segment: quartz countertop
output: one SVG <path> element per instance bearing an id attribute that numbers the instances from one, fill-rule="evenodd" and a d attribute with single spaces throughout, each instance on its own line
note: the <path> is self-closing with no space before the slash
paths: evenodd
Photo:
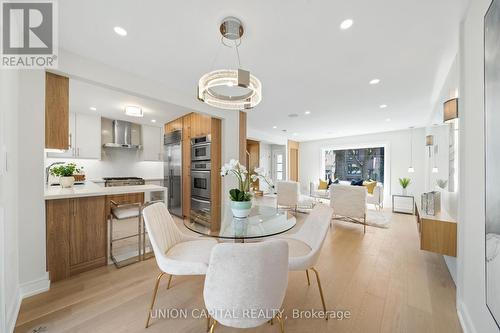
<path id="1" fill-rule="evenodd" d="M 71 188 L 62 188 L 59 186 L 45 186 L 44 197 L 45 200 L 72 198 L 82 197 L 101 196 L 118 194 L 147 192 L 164 191 L 168 188 L 156 185 L 138 185 L 126 186 L 104 187 L 87 180 L 83 185 L 75 185 Z"/>

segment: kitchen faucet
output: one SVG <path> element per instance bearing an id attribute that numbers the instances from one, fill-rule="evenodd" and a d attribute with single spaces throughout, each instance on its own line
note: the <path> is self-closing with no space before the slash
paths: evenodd
<path id="1" fill-rule="evenodd" d="M 46 167 L 45 171 L 46 183 L 48 184 L 49 179 L 49 175 L 50 169 L 52 166 L 60 164 L 64 164 L 66 162 L 55 162 L 51 163 L 48 167 Z"/>

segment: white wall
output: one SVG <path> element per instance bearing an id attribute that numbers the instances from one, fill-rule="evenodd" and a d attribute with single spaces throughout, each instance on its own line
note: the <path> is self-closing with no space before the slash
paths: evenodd
<path id="1" fill-rule="evenodd" d="M 19 279 L 22 296 L 26 296 L 46 290 L 49 286 L 48 275 L 46 271 L 45 229 L 44 176 L 44 147 L 45 137 L 44 133 L 45 101 L 45 72 L 40 70 L 28 70 L 20 72 L 19 109 L 19 122 L 17 131 L 19 152 L 18 159 L 18 174 L 19 226 Z"/>
<path id="2" fill-rule="evenodd" d="M 145 179 L 163 179 L 163 162 L 157 161 L 140 161 L 139 151 L 126 149 L 107 149 L 101 160 L 89 159 L 52 158 L 45 158 L 45 167 L 54 162 L 64 161 L 65 162 L 72 162 L 79 166 L 84 167 L 87 180 L 102 180 L 102 177 L 129 177 L 127 176 L 141 177 Z"/>
<path id="3" fill-rule="evenodd" d="M 460 62 L 460 102 L 459 107 L 461 111 L 460 138 L 460 179 L 458 239 L 457 296 L 457 306 L 464 331 L 478 333 L 498 332 L 499 330 L 495 323 L 486 306 L 485 293 L 485 221 L 484 120 L 484 17 L 491 0 L 476 0 L 471 2 L 461 29 Z"/>
<path id="4" fill-rule="evenodd" d="M 391 204 L 391 193 L 397 194 L 402 192 L 399 183 L 399 178 L 403 177 L 407 177 L 411 178 L 412 182 L 409 188 L 409 193 L 414 193 L 417 199 L 425 189 L 425 129 L 413 129 L 413 166 L 416 173 L 408 174 L 408 169 L 410 162 L 410 139 L 411 131 L 407 130 L 387 132 L 357 136 L 345 137 L 313 141 L 301 142 L 299 152 L 300 156 L 299 177 L 302 193 L 309 193 L 309 183 L 313 181 L 317 182 L 319 178 L 324 178 L 321 168 L 322 164 L 322 149 L 340 149 L 385 146 L 385 173 L 384 196 L 384 203 L 388 208 Z"/>
<path id="5" fill-rule="evenodd" d="M 19 72 L 12 70 L 0 70 L 0 155 L 0 201 L 0 332 L 11 332 L 14 326 L 20 304 L 19 276 L 18 235 L 18 142 L 17 138 L 18 118 L 18 100 Z"/>

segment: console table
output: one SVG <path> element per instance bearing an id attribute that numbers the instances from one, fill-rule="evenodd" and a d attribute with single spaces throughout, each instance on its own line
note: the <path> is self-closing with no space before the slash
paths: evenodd
<path id="1" fill-rule="evenodd" d="M 456 257 L 457 253 L 457 221 L 446 212 L 442 210 L 441 212 L 433 216 L 431 215 L 426 215 L 421 209 L 419 203 L 415 203 L 415 209 L 417 220 L 417 225 L 420 238 L 420 249 L 450 256 Z"/>

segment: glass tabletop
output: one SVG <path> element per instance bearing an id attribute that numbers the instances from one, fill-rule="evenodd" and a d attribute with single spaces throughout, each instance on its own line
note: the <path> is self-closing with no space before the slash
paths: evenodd
<path id="1" fill-rule="evenodd" d="M 296 224 L 296 219 L 290 212 L 279 210 L 275 207 L 254 205 L 248 218 L 234 218 L 230 209 L 223 209 L 223 215 L 220 230 L 216 231 L 211 231 L 209 227 L 202 224 L 198 223 L 191 219 L 185 219 L 184 222 L 185 227 L 192 231 L 202 235 L 224 239 L 242 240 L 247 239 L 262 238 L 280 234 L 292 229 Z"/>

